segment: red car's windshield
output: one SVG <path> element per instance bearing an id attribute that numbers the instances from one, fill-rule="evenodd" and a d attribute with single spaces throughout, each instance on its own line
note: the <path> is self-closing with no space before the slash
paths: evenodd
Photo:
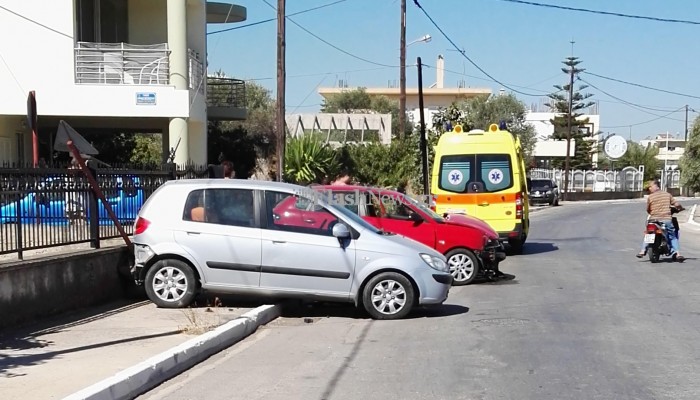
<path id="1" fill-rule="evenodd" d="M 404 194 L 403 196 L 420 209 L 427 214 L 437 222 L 442 223 L 445 221 L 444 218 L 435 212 L 426 205 L 425 204 L 410 196 Z"/>

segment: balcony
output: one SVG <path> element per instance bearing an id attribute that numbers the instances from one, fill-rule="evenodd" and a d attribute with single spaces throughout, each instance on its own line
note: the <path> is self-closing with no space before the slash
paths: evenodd
<path id="1" fill-rule="evenodd" d="M 193 103 L 195 97 L 200 96 L 203 98 L 205 94 L 205 90 L 206 86 L 204 81 L 205 77 L 205 70 L 204 65 L 199 54 L 191 49 L 188 49 L 188 61 L 189 79 L 190 99 L 190 103 Z"/>
<path id="2" fill-rule="evenodd" d="M 137 45 L 122 43 L 104 43 L 78 42 L 75 51 L 75 83 L 80 84 L 105 84 L 128 85 L 169 85 L 169 52 L 167 44 Z"/>
<path id="3" fill-rule="evenodd" d="M 238 121 L 247 119 L 246 99 L 245 82 L 238 79 L 219 77 L 207 77 L 207 112 L 209 120 L 220 121 Z"/>

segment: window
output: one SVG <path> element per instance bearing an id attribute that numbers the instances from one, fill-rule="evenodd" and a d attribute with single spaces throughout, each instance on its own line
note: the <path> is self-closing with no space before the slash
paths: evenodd
<path id="1" fill-rule="evenodd" d="M 359 215 L 360 209 L 361 195 L 359 191 L 334 191 L 328 196 L 324 196 L 323 198 L 328 200 L 335 206 L 339 207 L 343 207 L 355 214 Z"/>
<path id="2" fill-rule="evenodd" d="M 415 213 L 409 206 L 404 203 L 400 202 L 399 198 L 392 201 L 385 201 L 384 205 L 386 216 L 387 218 L 405 220 L 410 220 L 411 215 Z"/>
<path id="3" fill-rule="evenodd" d="M 325 208 L 308 198 L 288 193 L 284 193 L 268 191 L 265 193 L 266 205 L 267 229 L 280 230 L 294 232 L 328 236 L 332 236 L 332 228 L 337 222 L 337 218 Z M 307 205 L 299 209 L 298 205 Z"/>
<path id="4" fill-rule="evenodd" d="M 84 42 L 113 43 L 128 42 L 128 1 L 122 0 L 76 0 L 76 40 Z"/>
<path id="5" fill-rule="evenodd" d="M 554 186 L 552 181 L 548 179 L 540 180 L 542 179 L 535 179 L 531 181 L 531 188 L 534 190 L 549 190 Z"/>
<path id="6" fill-rule="evenodd" d="M 381 218 L 381 203 L 378 197 L 371 193 L 366 193 L 365 196 L 366 210 L 366 214 L 368 217 Z"/>
<path id="7" fill-rule="evenodd" d="M 513 187 L 513 173 L 509 154 L 477 154 L 475 155 L 450 155 L 442 157 L 441 162 L 439 187 L 444 190 L 456 193 L 498 192 Z"/>
<path id="8" fill-rule="evenodd" d="M 444 190 L 458 193 L 462 193 L 466 191 L 467 184 L 471 179 L 471 173 L 473 169 L 474 156 L 466 155 L 451 155 L 442 157 L 441 163 L 439 187 Z"/>
<path id="9" fill-rule="evenodd" d="M 513 186 L 512 177 L 511 165 L 509 156 L 505 154 L 491 154 L 487 155 L 477 155 L 477 162 L 480 167 L 480 178 L 486 192 L 497 192 L 509 188 Z"/>
<path id="10" fill-rule="evenodd" d="M 253 191 L 244 189 L 207 189 L 205 190 L 196 190 L 191 192 L 187 199 L 183 215 L 183 219 L 187 221 L 210 223 L 224 225 L 244 227 L 255 227 L 255 217 L 254 196 Z"/>
<path id="11" fill-rule="evenodd" d="M 434 220 L 441 223 L 445 221 L 443 217 L 438 214 L 431 209 L 424 203 L 421 202 L 414 198 L 407 195 L 404 195 L 406 199 L 408 199 L 413 205 L 418 207 L 419 208 L 425 213 L 429 215 Z"/>

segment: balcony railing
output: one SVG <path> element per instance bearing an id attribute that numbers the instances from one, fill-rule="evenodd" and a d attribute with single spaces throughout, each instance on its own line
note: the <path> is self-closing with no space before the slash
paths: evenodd
<path id="1" fill-rule="evenodd" d="M 188 49 L 189 78 L 190 100 L 192 102 L 195 96 L 199 96 L 203 97 L 206 89 L 206 76 L 204 70 L 204 66 L 199 54 L 192 49 Z"/>
<path id="2" fill-rule="evenodd" d="M 169 85 L 169 52 L 167 44 L 138 45 L 123 43 L 104 43 L 78 42 L 75 51 L 75 79 L 78 84 L 113 84 L 122 85 L 126 84 L 143 85 Z"/>
<path id="3" fill-rule="evenodd" d="M 227 107 L 246 108 L 246 99 L 245 82 L 238 79 L 214 77 L 207 77 L 207 102 L 209 107 Z"/>

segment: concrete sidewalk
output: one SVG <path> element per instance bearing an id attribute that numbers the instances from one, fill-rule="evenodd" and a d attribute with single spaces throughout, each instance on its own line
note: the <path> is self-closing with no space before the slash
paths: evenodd
<path id="1" fill-rule="evenodd" d="M 221 304 L 183 309 L 158 309 L 149 301 L 123 301 L 62 317 L 33 326 L 3 332 L 0 336 L 0 399 L 60 399 L 113 376 L 122 371 L 189 341 L 206 332 L 210 333 L 214 328 L 235 323 L 244 314 L 261 304 Z M 252 314 L 248 313 L 242 318 L 247 322 Z"/>

